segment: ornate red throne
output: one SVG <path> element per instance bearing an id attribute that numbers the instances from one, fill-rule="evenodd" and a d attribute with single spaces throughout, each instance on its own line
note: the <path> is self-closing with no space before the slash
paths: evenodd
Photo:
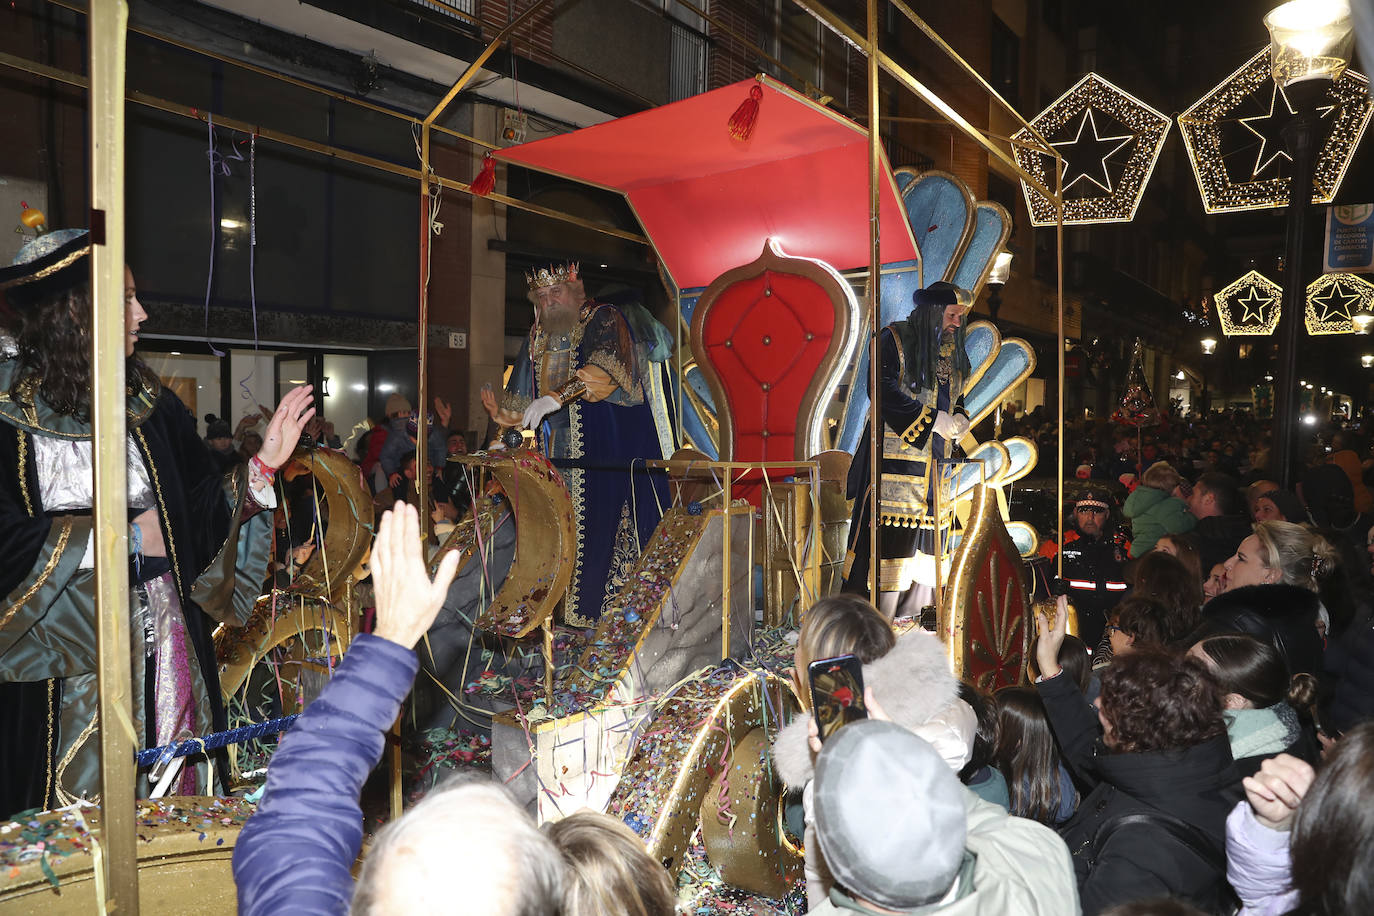
<path id="1" fill-rule="evenodd" d="M 857 305 L 850 287 L 837 272 L 821 261 L 784 255 L 775 241 L 768 240 L 758 260 L 720 275 L 700 297 L 693 313 L 689 344 L 713 396 L 719 431 L 718 451 L 721 461 L 756 462 L 807 460 L 828 448 L 825 411 L 852 353 L 853 338 L 857 330 Z M 754 485 L 741 487 L 740 495 L 759 505 L 758 475 L 753 475 Z M 792 476 L 788 470 L 769 473 L 774 478 Z"/>
<path id="2" fill-rule="evenodd" d="M 828 450 L 827 409 L 852 356 L 859 325 L 858 308 L 851 288 L 835 270 L 818 260 L 788 256 L 770 239 L 757 260 L 722 274 L 701 295 L 691 317 L 690 346 L 714 400 L 719 460 L 727 462 L 787 462 L 820 459 L 820 476 L 813 504 L 807 478 L 790 467 L 732 472 L 732 493 L 762 509 L 762 537 L 755 540 L 765 577 L 765 618 L 775 624 L 803 591 L 819 597 L 838 587 L 849 511 L 842 491 L 849 455 Z"/>

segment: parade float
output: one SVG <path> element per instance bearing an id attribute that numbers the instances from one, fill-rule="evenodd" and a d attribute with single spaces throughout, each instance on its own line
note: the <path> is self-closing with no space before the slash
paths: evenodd
<path id="1" fill-rule="evenodd" d="M 541 454 L 536 440 L 459 459 L 470 479 L 472 509 L 438 549 L 463 551 L 456 601 L 473 609 L 469 652 L 463 660 L 429 658 L 419 688 L 449 697 L 456 712 L 489 720 L 489 737 L 470 745 L 429 745 L 426 765 L 486 765 L 546 822 L 588 805 L 626 821 L 687 892 L 783 899 L 797 891 L 803 850 L 783 823 L 783 789 L 769 762 L 770 739 L 800 706 L 787 669 L 797 628 L 811 603 L 838 590 L 851 510 L 842 484 L 865 420 L 875 331 L 909 311 L 912 291 L 944 279 L 978 294 L 1010 232 L 1010 217 L 948 173 L 891 171 L 874 134 L 810 98 L 762 76 L 636 115 L 498 152 L 494 158 L 624 193 L 657 257 L 679 315 L 671 389 L 677 442 L 647 463 L 671 482 L 672 499 L 622 589 L 605 604 L 595 630 L 568 627 L 558 614 L 578 536 L 562 469 Z M 152 910 L 228 912 L 235 901 L 227 859 L 252 802 L 239 797 L 137 800 L 108 793 L 100 815 L 82 807 L 33 814 L 0 828 L 7 877 L 0 887 L 0 912 L 79 911 L 135 896 Z M 234 746 L 231 782 L 261 776 L 275 737 L 321 688 L 359 626 L 357 589 L 371 532 L 371 502 L 344 459 L 325 450 L 303 450 L 292 469 L 313 476 L 322 505 L 323 546 L 291 584 L 261 598 L 244 623 L 216 634 L 222 681 L 239 726 L 217 741 Z M 963 459 L 940 468 L 930 528 L 937 534 L 934 626 L 958 676 L 988 691 L 1024 678 L 1030 587 L 1022 560 L 1038 546 L 1037 532 L 1007 520 L 1005 489 L 1037 461 L 1033 442 L 967 439 Z M 1031 347 L 980 320 L 968 328 L 965 403 L 975 425 L 1036 367 Z M 102 143 L 118 145 L 123 23 L 116 16 L 97 32 L 98 2 L 92 4 L 92 107 Z M 421 197 L 431 193 L 427 130 L 474 72 L 475 65 L 421 125 Z M 1052 198 L 1058 199 L 987 137 L 950 112 L 952 122 Z M 391 817 L 403 810 L 405 766 L 398 745 L 389 754 Z M 931 92 L 876 49 L 869 80 L 879 65 L 927 99 Z M 149 749 L 148 765 L 215 746 L 199 738 L 179 748 Z M 134 759 L 131 735 L 107 728 L 105 750 Z M 98 180 L 95 195 L 118 227 L 122 200 Z M 122 518 L 117 494 L 98 491 L 97 513 Z M 102 642 L 128 641 L 127 625 L 102 620 Z M 109 294 L 110 263 L 97 259 L 96 299 Z M 754 102 L 747 131 L 736 119 L 744 99 Z M 421 280 L 420 337 L 425 339 L 427 285 Z M 809 12 L 839 31 L 838 20 L 817 6 Z M 122 558 L 102 551 L 98 562 L 122 569 Z M 425 350 L 421 346 L 420 402 L 425 404 Z M 102 653 L 118 678 L 118 652 Z M 952 67 L 973 71 L 950 51 Z"/>

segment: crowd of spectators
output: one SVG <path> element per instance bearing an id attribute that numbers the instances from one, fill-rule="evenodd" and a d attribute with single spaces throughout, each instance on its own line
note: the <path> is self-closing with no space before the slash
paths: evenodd
<path id="1" fill-rule="evenodd" d="M 1220 415 L 1153 434 L 1137 456 L 1134 430 L 1099 449 L 1099 430 L 1083 431 L 1088 478 L 1108 481 L 1079 499 L 1084 542 L 1100 540 L 1114 565 L 1098 640 L 1073 636 L 1077 610 L 1066 596 L 1039 606 L 1024 684 L 986 694 L 952 677 L 943 644 L 919 627 L 898 634 L 870 604 L 850 594 L 820 600 L 804 615 L 795 650 L 794 687 L 806 706 L 810 661 L 854 654 L 862 664 L 869 721 L 851 722 L 822 744 L 806 709 L 774 739 L 770 762 L 800 808 L 808 912 L 1003 914 L 1374 913 L 1374 577 L 1366 518 L 1356 492 L 1366 471 L 1361 448 L 1348 430 L 1311 452 L 1292 492 L 1263 477 L 1262 426 L 1241 415 Z M 379 913 L 441 909 L 457 897 L 474 913 L 681 913 L 665 870 L 626 825 L 587 811 L 540 830 L 499 785 L 469 777 L 441 787 L 375 839 L 357 884 L 349 873 L 363 837 L 358 795 L 415 674 L 414 646 L 437 610 L 452 567 L 426 577 L 413 509 L 400 503 L 382 520 L 373 559 L 378 629 L 358 639 L 326 691 L 311 705 L 271 764 L 264 803 L 245 829 L 234 858 L 242 911 L 342 912 Z"/>

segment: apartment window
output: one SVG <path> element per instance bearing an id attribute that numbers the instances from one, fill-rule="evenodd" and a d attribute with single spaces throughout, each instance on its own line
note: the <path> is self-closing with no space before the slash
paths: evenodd
<path id="1" fill-rule="evenodd" d="M 671 24 L 670 65 L 670 101 L 676 101 L 693 96 L 705 91 L 706 63 L 706 38 L 702 33 L 685 27 L 676 21 Z"/>

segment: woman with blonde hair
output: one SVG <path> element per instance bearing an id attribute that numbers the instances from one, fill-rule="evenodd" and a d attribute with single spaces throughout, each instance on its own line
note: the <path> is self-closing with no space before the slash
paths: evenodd
<path id="1" fill-rule="evenodd" d="M 675 910 L 676 895 L 666 870 L 648 855 L 643 841 L 624 823 L 604 814 L 585 809 L 547 826 L 544 831 L 562 856 L 565 868 L 561 914 L 565 916 L 672 916 Z"/>
<path id="2" fill-rule="evenodd" d="M 1203 622 L 1194 639 L 1226 632 L 1244 632 L 1272 644 L 1284 658 L 1289 676 L 1303 672 L 1318 675 L 1323 669 L 1321 627 L 1327 617 L 1319 595 L 1323 584 L 1335 570 L 1339 558 L 1332 545 L 1319 535 L 1299 525 L 1273 520 L 1256 523 L 1251 535 L 1245 538 L 1225 565 L 1225 590 L 1203 608 Z"/>

